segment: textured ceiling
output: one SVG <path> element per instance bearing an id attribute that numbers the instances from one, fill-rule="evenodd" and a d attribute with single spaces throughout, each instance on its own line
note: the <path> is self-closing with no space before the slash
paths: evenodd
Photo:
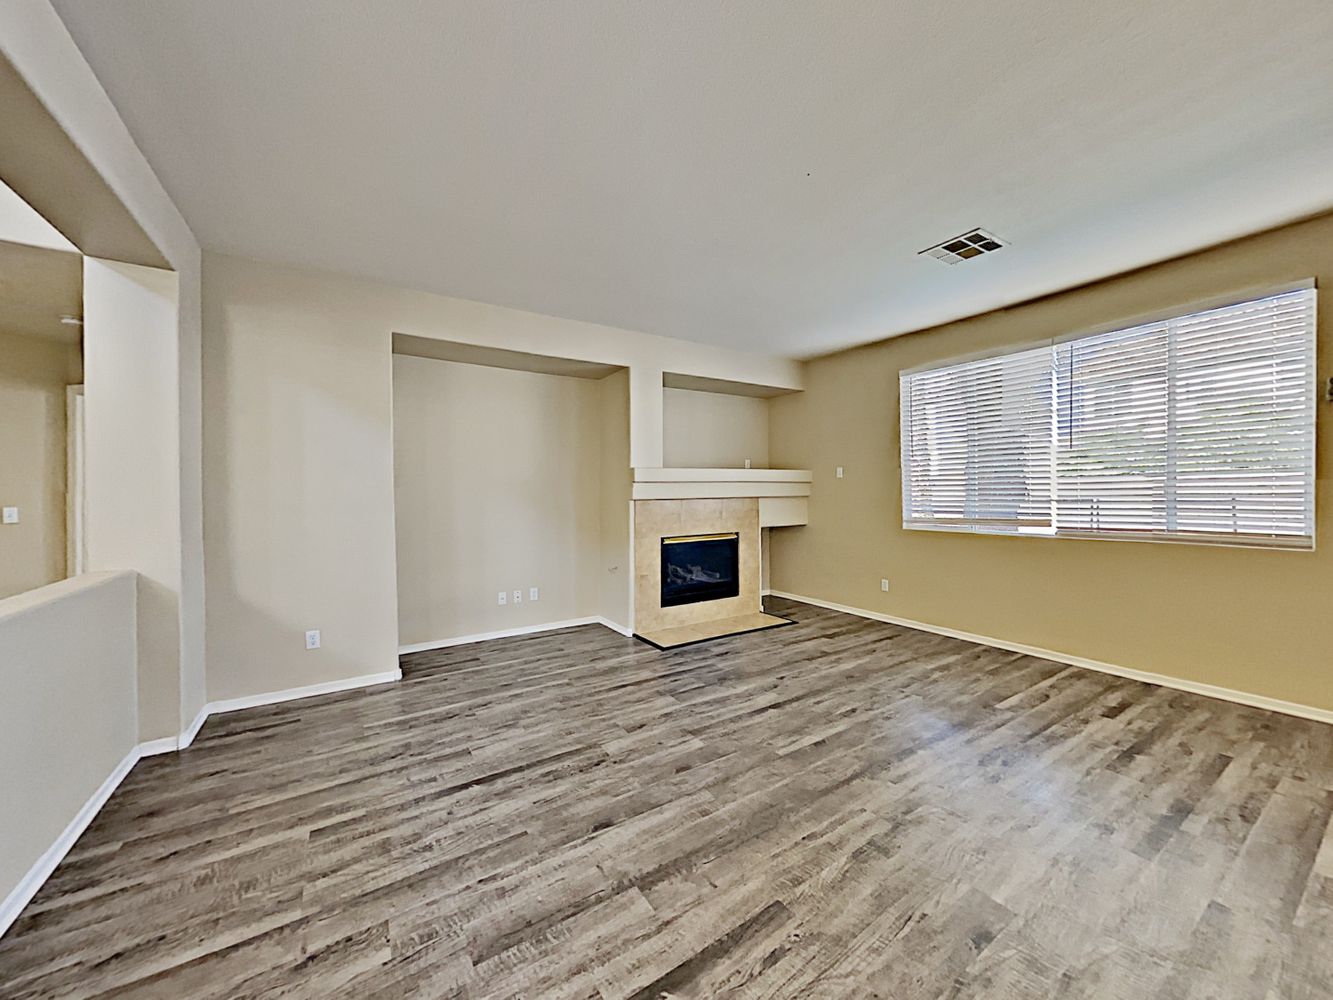
<path id="1" fill-rule="evenodd" d="M 54 0 L 60 14 L 204 246 L 212 249 L 355 274 L 457 296 L 718 344 L 805 356 L 899 333 L 1044 294 L 1333 207 L 1333 4 L 1326 0 L 1125 0 L 1102 4 L 1041 0 L 996 3 L 563 0 L 384 0 L 355 4 L 322 0 Z M 915 252 L 978 225 L 1012 242 L 1006 249 L 953 267 Z"/>

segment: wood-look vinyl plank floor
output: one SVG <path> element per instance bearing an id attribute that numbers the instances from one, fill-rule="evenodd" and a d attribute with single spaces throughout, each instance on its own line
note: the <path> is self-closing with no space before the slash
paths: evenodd
<path id="1" fill-rule="evenodd" d="M 210 718 L 190 750 L 140 762 L 0 944 L 0 996 L 226 998 L 747 998 L 1299 1000 L 1333 995 L 1333 728 L 786 601 L 770 600 L 766 609 L 798 624 L 664 652 L 594 625 L 407 656 L 402 683 Z"/>

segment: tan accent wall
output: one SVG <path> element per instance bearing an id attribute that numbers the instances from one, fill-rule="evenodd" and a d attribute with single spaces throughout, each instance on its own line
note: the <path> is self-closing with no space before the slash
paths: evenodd
<path id="1" fill-rule="evenodd" d="M 1015 346 L 1225 294 L 1314 277 L 1322 287 L 1333 285 L 1333 216 L 1325 216 L 1050 298 L 811 361 L 806 366 L 806 391 L 773 400 L 772 457 L 775 466 L 815 470 L 809 525 L 771 532 L 773 589 L 1091 659 L 1325 709 L 1333 709 L 1333 677 L 1327 652 L 1333 645 L 1333 503 L 1328 477 L 1333 460 L 1329 402 L 1318 402 L 1317 552 L 1309 553 L 1167 543 L 983 536 L 902 529 L 897 378 L 898 370 L 983 350 Z M 1333 324 L 1333 289 L 1320 291 L 1319 383 L 1327 380 Z M 880 578 L 890 579 L 889 593 L 880 592 Z M 967 266 L 957 268 L 958 280 L 967 281 Z"/>
<path id="2" fill-rule="evenodd" d="M 662 500 L 636 501 L 634 507 L 635 575 L 634 631 L 642 633 L 761 612 L 761 546 L 757 498 L 746 498 Z M 661 540 L 665 537 L 735 531 L 738 535 L 739 593 L 736 597 L 663 608 L 661 604 Z"/>
<path id="3" fill-rule="evenodd" d="M 0 599 L 64 579 L 66 572 L 66 386 L 79 382 L 79 345 L 48 338 L 12 335 L 0 332 L 0 505 L 20 508 L 20 523 L 0 526 Z"/>
<path id="4" fill-rule="evenodd" d="M 666 387 L 663 391 L 664 466 L 676 468 L 744 468 L 747 458 L 755 469 L 769 468 L 769 399 Z"/>
<path id="5" fill-rule="evenodd" d="M 393 363 L 396 518 L 399 642 L 407 645 L 589 616 L 597 613 L 602 597 L 601 464 L 602 387 L 599 381 L 395 355 Z M 506 591 L 509 603 L 499 606 L 497 592 Z M 539 588 L 539 601 L 530 601 L 530 587 Z"/>

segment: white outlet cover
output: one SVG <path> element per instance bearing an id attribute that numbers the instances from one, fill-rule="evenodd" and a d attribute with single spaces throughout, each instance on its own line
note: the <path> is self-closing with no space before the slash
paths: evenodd
<path id="1" fill-rule="evenodd" d="M 844 468 L 839 465 L 836 469 L 836 478 L 844 478 Z"/>
<path id="2" fill-rule="evenodd" d="M 2 523 L 7 524 L 16 524 L 20 522 L 19 512 L 19 508 L 15 507 L 4 507 L 3 512 Z"/>
<path id="3" fill-rule="evenodd" d="M 320 630 L 308 630 L 306 633 L 306 649 L 311 650 L 320 648 L 321 644 L 321 635 Z"/>
<path id="4" fill-rule="evenodd" d="M 885 592 L 889 592 L 889 583 L 888 579 L 882 578 L 880 582 L 881 591 Z"/>
<path id="5" fill-rule="evenodd" d="M 516 604 L 522 603 L 522 593 L 521 589 L 515 589 L 513 592 L 513 603 Z"/>
<path id="6" fill-rule="evenodd" d="M 539 600 L 539 588 L 534 586 L 529 589 L 529 601 L 535 602 Z"/>
<path id="7" fill-rule="evenodd" d="M 498 591 L 498 605 L 505 606 L 508 602 L 508 595 L 506 591 Z"/>

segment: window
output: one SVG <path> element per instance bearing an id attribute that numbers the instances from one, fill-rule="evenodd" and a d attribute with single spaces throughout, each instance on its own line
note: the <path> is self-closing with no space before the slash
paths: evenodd
<path id="1" fill-rule="evenodd" d="M 1312 549 L 1314 529 L 1315 290 L 1309 284 L 1277 294 L 999 356 L 901 374 L 900 379 L 904 527 L 983 532 L 1183 540 Z"/>

